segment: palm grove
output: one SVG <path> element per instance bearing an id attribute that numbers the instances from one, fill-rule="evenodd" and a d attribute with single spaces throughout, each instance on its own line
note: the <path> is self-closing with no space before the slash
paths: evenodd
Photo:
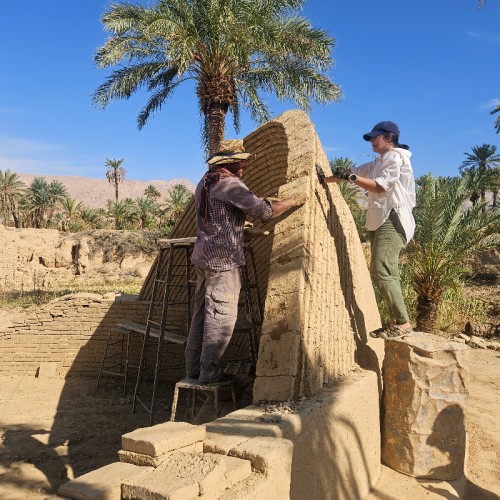
<path id="1" fill-rule="evenodd" d="M 239 130 L 240 112 L 244 108 L 258 125 L 272 116 L 263 96 L 273 94 L 280 100 L 286 100 L 307 111 L 313 102 L 328 104 L 341 98 L 340 88 L 327 77 L 333 63 L 331 56 L 334 39 L 323 30 L 315 29 L 308 20 L 298 14 L 304 0 L 158 0 L 151 8 L 129 3 L 113 3 L 101 18 L 110 38 L 95 52 L 94 61 L 99 68 L 111 68 L 111 73 L 92 95 L 93 104 L 105 109 L 112 100 L 128 99 L 137 92 L 145 90 L 149 97 L 137 117 L 137 125 L 140 130 L 156 112 L 160 111 L 179 86 L 192 81 L 201 119 L 201 140 L 207 154 L 214 151 L 224 135 L 227 114 L 231 113 L 235 130 Z M 403 277 L 419 330 L 429 331 L 436 327 L 440 310 L 448 295 L 460 289 L 467 259 L 480 249 L 498 245 L 499 210 L 496 205 L 499 174 L 499 156 L 494 145 L 475 146 L 460 167 L 460 176 L 455 178 L 436 178 L 429 174 L 418 180 L 417 206 L 415 210 L 417 232 L 406 253 L 408 257 Z M 116 228 L 144 228 L 173 222 L 182 212 L 188 197 L 183 186 L 177 186 L 171 191 L 168 203 L 162 207 L 158 202 L 158 191 L 151 185 L 138 200 L 118 200 L 119 185 L 126 178 L 122 160 L 108 159 L 106 176 L 115 190 L 115 200 L 108 200 L 107 210 L 91 210 L 68 198 L 62 185 L 48 184 L 42 179 L 24 189 L 15 173 L 8 171 L 0 175 L 1 209 L 4 223 L 24 227 L 59 227 L 68 230 L 112 224 Z M 341 189 L 352 210 L 363 239 L 363 213 L 358 203 L 361 194 L 342 184 Z M 488 204 L 486 192 L 494 193 L 493 204 Z M 331 161 L 348 163 L 346 158 Z M 496 130 L 500 131 L 497 117 Z"/>
<path id="2" fill-rule="evenodd" d="M 121 169 L 114 175 L 110 175 L 110 163 L 117 160 L 107 160 L 106 176 L 114 188 L 115 196 L 107 201 L 106 208 L 96 208 L 88 207 L 83 203 L 70 197 L 64 184 L 57 180 L 48 183 L 43 177 L 35 177 L 30 185 L 25 185 L 16 173 L 9 170 L 0 172 L 0 214 L 4 225 L 19 228 L 52 228 L 70 232 L 92 229 L 160 230 L 161 234 L 167 235 L 193 196 L 184 184 L 177 184 L 168 190 L 167 197 L 163 199 L 157 188 L 152 185 L 147 186 L 142 197 L 118 199 L 119 184 L 125 181 L 125 171 L 121 165 L 122 159 L 117 168 Z"/>

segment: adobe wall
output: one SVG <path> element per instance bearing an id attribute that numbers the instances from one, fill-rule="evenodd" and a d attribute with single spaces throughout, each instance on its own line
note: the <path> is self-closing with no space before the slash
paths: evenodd
<path id="1" fill-rule="evenodd" d="M 328 160 L 313 125 L 305 112 L 289 111 L 264 125 L 245 138 L 245 148 L 255 155 L 245 170 L 243 180 L 258 197 L 306 197 L 306 204 L 284 219 L 256 225 L 262 229 L 271 231 L 269 236 L 248 240 L 254 249 L 260 286 L 265 302 L 265 311 L 261 334 L 254 394 L 254 400 L 290 400 L 318 392 L 324 384 L 352 371 L 358 365 L 379 372 L 380 346 L 370 344 L 367 332 L 380 326 L 380 319 L 370 278 L 355 225 L 350 212 L 336 185 L 321 186 L 317 179 L 315 163 L 329 173 Z M 190 204 L 170 237 L 177 238 L 196 235 L 194 203 Z M 141 301 L 150 299 L 153 272 L 149 273 L 140 295 Z"/>
<path id="2" fill-rule="evenodd" d="M 32 312 L 22 320 L 18 321 L 0 333 L 0 375 L 27 374 L 34 376 L 38 369 L 50 364 L 56 376 L 96 376 L 100 365 L 109 331 L 116 341 L 120 336 L 117 324 L 128 321 L 146 321 L 149 303 L 135 300 L 135 297 L 117 296 L 113 293 L 104 296 L 88 293 L 78 293 L 62 297 Z"/>
<path id="3" fill-rule="evenodd" d="M 272 165 L 275 170 L 282 172 L 283 182 L 276 193 L 279 198 L 306 196 L 307 204 L 275 226 L 269 268 L 268 288 L 254 391 L 254 400 L 282 400 L 295 399 L 318 392 L 324 384 L 350 372 L 357 364 L 378 369 L 375 353 L 367 345 L 367 332 L 381 325 L 371 282 L 355 225 L 350 212 L 336 185 L 321 186 L 317 178 L 314 164 L 319 164 L 325 172 L 329 172 L 328 161 L 312 124 L 304 112 L 294 111 L 285 113 L 247 137 L 245 143 L 250 151 L 259 151 L 264 144 L 277 144 L 277 151 L 270 154 L 273 160 L 269 162 L 267 151 L 259 161 L 266 162 L 265 171 Z"/>
<path id="4" fill-rule="evenodd" d="M 291 405 L 252 405 L 204 425 L 195 426 L 184 422 L 167 422 L 150 427 L 137 429 L 122 436 L 122 450 L 118 453 L 120 461 L 88 473 L 62 485 L 57 492 L 66 498 L 80 499 L 105 498 L 139 499 L 162 498 L 197 498 L 200 492 L 202 497 L 226 500 L 265 498 L 301 500 L 306 498 L 313 500 L 335 499 L 340 500 L 362 499 L 366 497 L 380 475 L 380 433 L 376 374 L 359 369 L 322 391 L 320 396 Z"/>
<path id="5" fill-rule="evenodd" d="M 380 320 L 370 279 L 355 226 L 349 210 L 336 185 L 321 186 L 318 182 L 315 169 L 316 162 L 328 172 L 328 160 L 308 116 L 300 111 L 289 111 L 261 127 L 245 138 L 245 147 L 256 155 L 245 171 L 244 181 L 257 196 L 265 197 L 306 196 L 306 204 L 284 219 L 263 224 L 262 229 L 269 230 L 270 235 L 250 240 L 256 259 L 258 280 L 265 304 L 265 315 L 262 327 L 253 400 L 289 400 L 316 393 L 326 384 L 354 370 L 358 365 L 378 372 L 379 362 L 375 349 L 369 342 L 367 332 L 379 326 Z M 42 362 L 57 362 L 59 374 L 91 375 L 97 371 L 109 329 L 124 321 L 144 321 L 150 296 L 153 266 L 136 301 L 80 294 L 71 299 L 55 301 L 41 308 L 8 332 L 0 333 L 0 372 L 19 373 L 37 366 Z M 194 236 L 196 232 L 194 207 L 191 203 L 173 231 L 172 238 Z M 170 359 L 183 360 L 183 347 L 168 344 Z M 179 378 L 183 373 L 171 373 L 173 379 Z"/>

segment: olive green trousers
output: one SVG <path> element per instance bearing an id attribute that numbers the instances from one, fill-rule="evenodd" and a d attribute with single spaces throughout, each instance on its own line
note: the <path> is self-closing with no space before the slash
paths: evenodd
<path id="1" fill-rule="evenodd" d="M 396 321 L 396 324 L 403 324 L 409 322 L 409 318 L 402 294 L 398 263 L 401 250 L 406 246 L 406 239 L 405 234 L 396 212 L 392 210 L 387 221 L 382 224 L 377 230 L 368 232 L 370 237 L 371 247 L 371 253 L 370 272 L 373 283 L 380 292 L 389 309 L 392 319 Z"/>

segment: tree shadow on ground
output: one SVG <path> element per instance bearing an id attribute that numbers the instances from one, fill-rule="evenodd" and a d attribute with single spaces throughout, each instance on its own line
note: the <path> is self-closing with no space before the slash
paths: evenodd
<path id="1" fill-rule="evenodd" d="M 48 426 L 35 426 L 27 424 L 13 425 L 0 425 L 3 430 L 3 441 L 0 447 L 0 466 L 2 478 L 2 498 L 24 498 L 35 494 L 46 495 L 56 493 L 59 486 L 69 480 L 118 460 L 118 452 L 121 448 L 121 435 L 149 424 L 149 415 L 139 410 L 134 414 L 132 410 L 130 397 L 123 397 L 123 382 L 110 378 L 104 380 L 97 393 L 94 391 L 95 379 L 71 378 L 66 380 L 57 406 L 52 427 Z M 160 389 L 161 393 L 157 416 L 160 421 L 166 421 L 170 416 L 170 408 L 173 392 L 173 384 L 161 384 Z M 27 410 L 35 416 L 37 410 L 35 394 L 32 403 Z"/>

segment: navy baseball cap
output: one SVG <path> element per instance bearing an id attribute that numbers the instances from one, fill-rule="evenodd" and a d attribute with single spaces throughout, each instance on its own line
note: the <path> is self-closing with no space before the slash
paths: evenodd
<path id="1" fill-rule="evenodd" d="M 363 139 L 366 141 L 370 141 L 370 139 L 374 138 L 380 135 L 385 132 L 391 132 L 396 134 L 399 136 L 400 132 L 399 128 L 397 124 L 391 121 L 383 121 L 378 123 L 373 127 L 372 131 L 363 135 Z"/>

